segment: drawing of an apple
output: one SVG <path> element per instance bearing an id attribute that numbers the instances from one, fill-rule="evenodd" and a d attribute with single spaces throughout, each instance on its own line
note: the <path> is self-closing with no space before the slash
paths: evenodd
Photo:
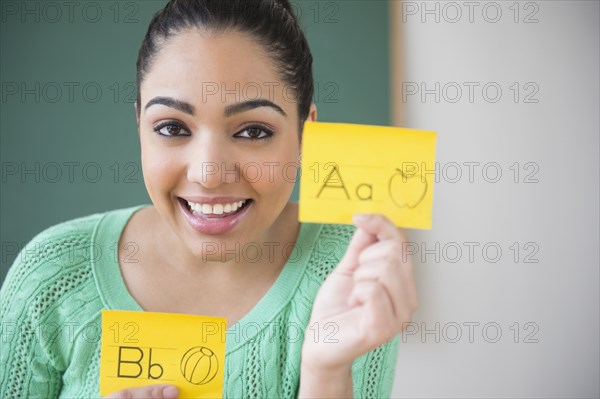
<path id="1" fill-rule="evenodd" d="M 412 209 L 419 205 L 424 198 L 428 188 L 427 182 L 420 174 L 416 174 L 409 176 L 405 175 L 402 170 L 396 168 L 397 173 L 390 178 L 389 185 L 389 195 L 393 202 L 399 207 Z"/>

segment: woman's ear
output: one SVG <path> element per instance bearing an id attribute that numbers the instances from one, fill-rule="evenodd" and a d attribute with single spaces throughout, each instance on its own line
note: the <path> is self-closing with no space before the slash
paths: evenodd
<path id="1" fill-rule="evenodd" d="M 307 121 L 313 121 L 313 122 L 317 121 L 317 108 L 315 103 L 312 103 L 310 107 L 308 116 L 306 120 Z"/>
<path id="2" fill-rule="evenodd" d="M 317 108 L 315 102 L 310 105 L 308 116 L 307 117 L 300 127 L 299 142 L 302 143 L 302 132 L 304 125 L 304 123 L 308 121 L 311 122 L 316 122 L 317 118 Z"/>

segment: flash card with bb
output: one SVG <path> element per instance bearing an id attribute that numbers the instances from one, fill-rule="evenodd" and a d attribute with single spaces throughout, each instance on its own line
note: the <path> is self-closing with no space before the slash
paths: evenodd
<path id="1" fill-rule="evenodd" d="M 100 395 L 106 395 L 122 389 L 160 383 L 176 385 L 180 393 L 180 398 L 222 398 L 226 342 L 226 319 L 222 318 L 168 313 L 103 310 L 102 315 L 102 334 L 100 372 Z"/>

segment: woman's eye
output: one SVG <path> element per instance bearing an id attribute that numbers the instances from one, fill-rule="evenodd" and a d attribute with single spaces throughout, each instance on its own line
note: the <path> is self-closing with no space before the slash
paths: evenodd
<path id="1" fill-rule="evenodd" d="M 259 127 L 248 127 L 239 133 L 234 136 L 238 137 L 242 137 L 248 139 L 255 140 L 259 140 L 269 138 L 274 134 L 272 132 L 266 129 Z"/>
<path id="2" fill-rule="evenodd" d="M 160 124 L 154 129 L 157 134 L 164 136 L 185 136 L 189 135 L 185 128 L 179 124 L 171 122 Z"/>

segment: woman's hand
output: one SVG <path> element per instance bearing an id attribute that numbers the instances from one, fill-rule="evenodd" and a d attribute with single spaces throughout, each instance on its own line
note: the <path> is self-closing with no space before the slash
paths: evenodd
<path id="1" fill-rule="evenodd" d="M 302 355 L 302 366 L 325 373 L 348 369 L 355 359 L 383 344 L 400 332 L 410 320 L 417 306 L 417 299 L 411 259 L 406 255 L 404 245 L 406 237 L 387 217 L 377 214 L 355 215 L 354 220 L 357 229 L 342 260 L 323 283 L 315 299 L 308 329 L 305 333 Z"/>
<path id="2" fill-rule="evenodd" d="M 179 391 L 174 385 L 155 384 L 151 385 L 126 389 L 115 392 L 105 397 L 107 399 L 174 399 L 179 397 Z"/>

